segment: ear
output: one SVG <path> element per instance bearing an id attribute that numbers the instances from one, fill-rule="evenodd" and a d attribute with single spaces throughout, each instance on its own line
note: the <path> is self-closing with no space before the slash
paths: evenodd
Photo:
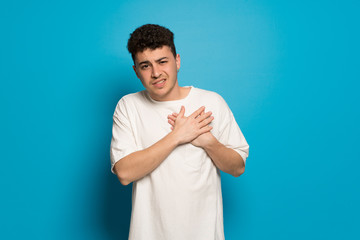
<path id="1" fill-rule="evenodd" d="M 180 67 L 181 59 L 180 61 L 180 56 L 181 55 L 177 54 L 175 59 L 177 67 L 177 71 L 179 71 Z"/>
<path id="2" fill-rule="evenodd" d="M 136 69 L 136 66 L 134 65 L 132 66 L 135 73 L 137 77 L 137 78 L 141 79 L 140 78 Z"/>

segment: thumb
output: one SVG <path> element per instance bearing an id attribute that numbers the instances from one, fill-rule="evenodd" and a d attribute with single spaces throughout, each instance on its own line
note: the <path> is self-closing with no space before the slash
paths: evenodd
<path id="1" fill-rule="evenodd" d="M 181 117 L 183 117 L 185 113 L 185 110 L 184 106 L 181 106 L 181 108 L 178 116 Z"/>

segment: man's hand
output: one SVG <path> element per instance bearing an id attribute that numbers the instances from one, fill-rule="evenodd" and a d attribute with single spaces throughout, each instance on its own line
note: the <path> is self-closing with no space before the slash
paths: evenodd
<path id="1" fill-rule="evenodd" d="M 211 112 L 204 113 L 205 107 L 201 107 L 189 116 L 187 117 L 184 116 L 185 112 L 184 106 L 182 106 L 179 113 L 176 118 L 173 122 L 172 129 L 173 129 L 173 133 L 177 138 L 179 140 L 179 144 L 182 144 L 191 142 L 198 137 L 203 134 L 208 132 L 213 128 L 208 124 L 214 119 L 211 115 Z M 170 124 L 170 118 L 169 122 Z"/>
<path id="2" fill-rule="evenodd" d="M 189 132 L 198 133 L 198 135 L 194 134 L 188 136 L 190 137 L 183 136 L 188 141 L 185 142 L 191 142 L 195 146 L 199 147 L 203 147 L 215 140 L 215 137 L 211 134 L 210 130 L 213 128 L 209 125 L 214 118 L 211 112 L 205 112 L 205 107 L 200 108 L 188 117 L 184 117 L 185 110 L 182 106 L 179 113 L 174 113 L 168 116 L 168 122 L 172 125 L 171 129 L 175 132 L 178 127 L 184 126 L 186 120 L 193 122 L 190 124 L 193 128 L 188 128 Z M 197 124 L 197 130 L 196 126 Z"/>
<path id="3" fill-rule="evenodd" d="M 240 154 L 234 150 L 225 146 L 216 139 L 209 130 L 199 135 L 190 142 L 195 146 L 203 148 L 216 166 L 216 167 L 225 172 L 237 177 L 244 173 L 245 168 L 245 164 Z M 211 112 L 204 113 L 205 108 L 202 107 L 191 115 L 190 117 L 197 119 L 204 124 L 206 123 L 208 124 L 215 118 L 211 116 Z M 184 110 L 182 107 L 183 112 L 178 113 L 174 113 L 168 116 L 168 121 L 171 125 L 174 132 L 177 127 L 177 124 L 183 120 L 179 120 L 186 117 L 183 116 Z M 206 126 L 202 128 L 210 127 L 209 125 L 204 125 Z"/>

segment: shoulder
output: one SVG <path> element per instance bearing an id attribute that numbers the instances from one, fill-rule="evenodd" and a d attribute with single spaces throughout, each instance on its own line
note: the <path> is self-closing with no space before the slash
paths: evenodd
<path id="1" fill-rule="evenodd" d="M 115 110 L 115 113 L 121 111 L 121 112 L 125 111 L 127 112 L 129 108 L 133 108 L 132 107 L 137 105 L 140 104 L 146 100 L 146 96 L 145 89 L 144 91 L 136 92 L 137 93 L 132 93 L 125 95 L 122 97 L 120 99 L 117 103 Z"/>
<path id="2" fill-rule="evenodd" d="M 226 103 L 223 97 L 219 94 L 217 92 L 203 89 L 197 88 L 194 87 L 195 93 L 196 93 L 195 95 L 201 98 L 203 98 L 209 101 L 213 102 L 217 104 L 226 104 Z"/>
<path id="3" fill-rule="evenodd" d="M 225 121 L 231 117 L 232 116 L 232 112 L 228 105 L 222 96 L 216 92 L 197 88 L 195 88 L 194 95 L 197 95 L 193 102 L 197 102 L 204 106 L 209 110 L 210 110 L 214 113 L 214 117 L 216 115 L 218 119 Z"/>
<path id="4" fill-rule="evenodd" d="M 128 103 L 141 100 L 145 97 L 145 89 L 144 91 L 140 91 L 135 93 L 131 93 L 123 96 L 118 102 L 128 102 Z"/>
<path id="5" fill-rule="evenodd" d="M 146 101 L 146 94 L 144 89 L 143 91 L 135 92 L 137 93 L 132 93 L 125 95 L 118 101 L 117 106 L 122 105 L 127 105 L 136 104 L 138 102 L 142 102 Z"/>

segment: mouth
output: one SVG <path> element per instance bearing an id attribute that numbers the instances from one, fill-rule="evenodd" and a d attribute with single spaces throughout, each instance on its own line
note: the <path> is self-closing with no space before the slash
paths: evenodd
<path id="1" fill-rule="evenodd" d="M 164 86 L 166 81 L 166 79 L 162 79 L 158 81 L 157 81 L 151 84 L 154 85 L 156 87 L 160 88 Z"/>

